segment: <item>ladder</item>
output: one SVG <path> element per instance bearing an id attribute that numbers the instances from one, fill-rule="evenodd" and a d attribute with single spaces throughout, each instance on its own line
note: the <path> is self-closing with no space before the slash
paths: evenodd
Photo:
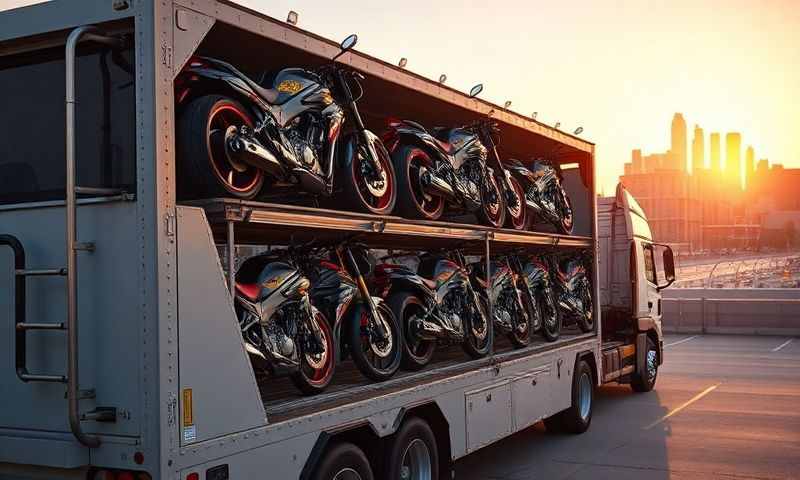
<path id="1" fill-rule="evenodd" d="M 78 366 L 77 268 L 77 251 L 93 252 L 95 248 L 94 242 L 77 242 L 76 225 L 77 210 L 76 195 L 96 195 L 108 197 L 112 200 L 130 200 L 131 196 L 121 189 L 77 186 L 75 160 L 75 85 L 76 51 L 79 42 L 88 41 L 114 48 L 124 47 L 124 39 L 105 35 L 96 26 L 82 26 L 73 30 L 67 38 L 65 56 L 66 90 L 65 94 L 66 112 L 66 252 L 67 264 L 66 268 L 36 269 L 26 269 L 25 252 L 21 242 L 13 235 L 0 235 L 0 245 L 10 246 L 14 253 L 15 297 L 15 365 L 18 378 L 24 382 L 53 382 L 67 384 L 68 413 L 70 429 L 77 440 L 87 447 L 94 448 L 100 445 L 100 439 L 96 436 L 83 433 L 81 421 L 115 422 L 116 418 L 116 409 L 112 407 L 98 407 L 92 411 L 80 414 L 79 400 L 94 397 L 94 390 L 80 390 Z M 26 278 L 44 276 L 57 276 L 66 277 L 66 294 L 67 302 L 66 323 L 32 323 L 26 321 Z M 32 330 L 65 331 L 67 338 L 67 375 L 29 373 L 26 364 L 26 333 Z"/>

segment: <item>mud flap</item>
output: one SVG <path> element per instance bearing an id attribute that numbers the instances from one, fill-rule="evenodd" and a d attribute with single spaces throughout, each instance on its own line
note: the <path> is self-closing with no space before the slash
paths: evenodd
<path id="1" fill-rule="evenodd" d="M 641 333 L 637 334 L 636 341 L 636 373 L 639 374 L 645 371 L 646 367 L 647 339 L 647 333 Z"/>

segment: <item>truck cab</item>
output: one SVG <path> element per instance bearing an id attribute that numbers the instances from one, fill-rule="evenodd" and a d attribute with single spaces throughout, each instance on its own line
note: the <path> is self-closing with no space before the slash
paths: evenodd
<path id="1" fill-rule="evenodd" d="M 599 269 L 603 351 L 603 382 L 629 383 L 636 391 L 649 391 L 654 387 L 658 368 L 663 363 L 663 341 L 661 325 L 662 305 L 661 291 L 675 281 L 673 252 L 669 246 L 655 242 L 645 213 L 633 196 L 619 183 L 614 197 L 598 199 L 598 265 Z"/>

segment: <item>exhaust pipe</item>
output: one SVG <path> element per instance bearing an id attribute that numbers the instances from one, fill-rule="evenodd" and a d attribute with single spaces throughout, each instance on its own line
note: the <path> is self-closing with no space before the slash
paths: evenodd
<path id="1" fill-rule="evenodd" d="M 529 199 L 526 198 L 526 202 L 527 207 L 533 210 L 537 213 L 543 212 L 542 211 L 542 207 L 537 204 Z"/>
<path id="2" fill-rule="evenodd" d="M 463 334 L 443 326 L 437 323 L 427 321 L 418 317 L 415 317 L 410 320 L 410 325 L 411 334 L 424 341 L 434 341 L 440 339 L 444 339 L 459 340 L 463 338 Z"/>
<path id="3" fill-rule="evenodd" d="M 451 185 L 444 180 L 434 175 L 424 167 L 421 167 L 421 171 L 420 173 L 423 186 L 425 190 L 429 193 L 440 196 L 444 196 L 450 198 L 455 198 L 455 193 Z"/>
<path id="4" fill-rule="evenodd" d="M 285 176 L 285 170 L 283 166 L 273 154 L 258 143 L 246 138 L 242 135 L 234 134 L 226 144 L 226 152 L 236 159 L 265 171 L 270 176 L 279 178 Z"/>

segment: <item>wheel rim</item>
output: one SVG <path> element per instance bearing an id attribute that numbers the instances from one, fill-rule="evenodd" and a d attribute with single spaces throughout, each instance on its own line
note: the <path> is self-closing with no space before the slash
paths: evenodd
<path id="1" fill-rule="evenodd" d="M 241 193 L 247 193 L 257 186 L 262 179 L 264 173 L 259 169 L 238 161 L 231 156 L 227 146 L 230 139 L 240 126 L 246 125 L 252 129 L 252 123 L 248 116 L 234 105 L 226 103 L 222 103 L 214 108 L 209 115 L 206 132 L 207 149 L 209 153 L 209 162 L 213 172 L 218 181 L 230 191 Z"/>
<path id="2" fill-rule="evenodd" d="M 368 154 L 364 145 L 360 146 L 354 159 L 352 172 L 362 201 L 374 211 L 381 211 L 390 207 L 394 194 L 394 179 L 392 175 L 392 168 L 391 161 L 384 147 L 378 143 L 373 143 L 382 172 L 377 176 L 367 159 Z"/>
<path id="3" fill-rule="evenodd" d="M 517 207 L 511 207 L 509 204 L 508 211 L 511 217 L 512 226 L 517 230 L 521 230 L 525 228 L 526 218 L 525 219 L 526 210 L 524 193 L 521 186 L 517 180 L 513 176 L 510 180 L 513 190 L 513 194 L 516 198 Z"/>
<path id="4" fill-rule="evenodd" d="M 362 343 L 361 347 L 368 362 L 375 368 L 382 371 L 387 369 L 392 365 L 394 358 L 393 353 L 395 349 L 394 332 L 391 327 L 390 322 L 385 319 L 386 312 L 383 309 L 383 305 L 378 307 L 379 319 L 388 333 L 387 338 L 384 342 L 378 343 L 372 339 L 373 335 L 368 328 L 362 327 Z M 366 312 L 362 321 L 362 325 L 368 325 L 369 321 Z"/>
<path id="5" fill-rule="evenodd" d="M 321 339 L 324 346 L 324 351 L 318 354 L 305 354 L 305 361 L 303 366 L 305 371 L 305 375 L 311 384 L 318 385 L 322 385 L 326 384 L 332 370 L 334 361 L 333 348 L 333 337 L 329 325 L 320 312 L 316 312 L 313 322 L 318 328 Z"/>
<path id="6" fill-rule="evenodd" d="M 421 151 L 417 150 L 410 154 L 411 158 L 407 162 L 409 186 L 413 200 L 420 210 L 427 216 L 431 217 L 436 216 L 437 212 L 442 208 L 444 200 L 441 196 L 429 194 L 424 190 L 422 179 L 422 172 L 426 169 L 430 167 L 432 163 L 429 157 Z"/>
<path id="7" fill-rule="evenodd" d="M 657 352 L 651 348 L 647 353 L 647 366 L 648 378 L 650 382 L 656 377 L 657 373 Z"/>
<path id="8" fill-rule="evenodd" d="M 402 457 L 400 476 L 400 480 L 432 480 L 433 476 L 430 451 L 423 440 L 417 438 L 410 443 L 405 450 Z"/>
<path id="9" fill-rule="evenodd" d="M 489 202 L 486 198 L 483 199 L 484 207 L 483 207 L 487 217 L 493 225 L 497 226 L 502 213 L 502 207 L 500 199 L 502 193 L 496 178 L 493 175 L 488 177 L 488 187 L 491 188 L 492 192 L 493 201 Z"/>
<path id="10" fill-rule="evenodd" d="M 334 475 L 333 480 L 361 480 L 362 478 L 358 472 L 353 469 L 348 467 L 340 470 Z"/>
<path id="11" fill-rule="evenodd" d="M 419 339 L 411 330 L 412 320 L 421 313 L 424 313 L 424 309 L 418 303 L 412 303 L 406 307 L 403 313 L 403 323 L 406 329 L 406 334 L 405 336 L 407 348 L 410 355 L 417 359 L 425 359 L 429 353 L 432 345 L 432 342 Z"/>
<path id="12" fill-rule="evenodd" d="M 555 304 L 551 292 L 545 292 L 543 302 L 547 308 L 546 309 L 546 316 L 544 315 L 544 322 L 550 332 L 554 332 L 557 327 L 557 313 L 555 309 Z"/>
<path id="13" fill-rule="evenodd" d="M 592 385 L 588 373 L 582 373 L 579 382 L 579 409 L 581 418 L 585 421 L 588 419 L 591 409 L 592 393 Z"/>
<path id="14" fill-rule="evenodd" d="M 482 302 L 479 301 L 475 311 L 470 321 L 470 331 L 476 342 L 476 346 L 481 349 L 485 346 L 484 343 L 488 339 L 489 317 L 485 307 Z"/>

